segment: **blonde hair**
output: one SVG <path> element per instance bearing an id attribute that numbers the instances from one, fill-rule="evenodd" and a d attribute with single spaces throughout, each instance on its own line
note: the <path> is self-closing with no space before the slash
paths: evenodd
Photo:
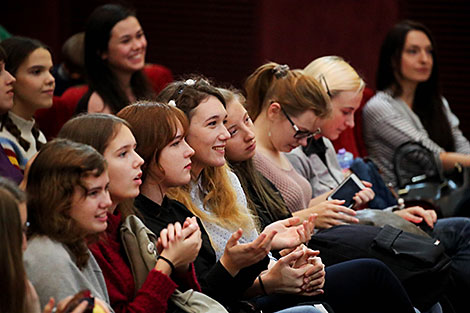
<path id="1" fill-rule="evenodd" d="M 204 207 L 210 207 L 212 214 L 210 216 L 204 212 L 193 203 L 190 193 L 190 185 L 172 188 L 167 191 L 168 196 L 184 204 L 191 212 L 202 220 L 207 222 L 216 224 L 227 229 L 234 230 L 241 228 L 245 230 L 253 229 L 254 224 L 251 215 L 245 214 L 237 200 L 237 196 L 228 175 L 229 169 L 227 165 L 220 167 L 205 167 L 201 173 L 201 186 L 204 193 L 203 202 Z M 177 81 L 170 84 L 159 94 L 158 100 L 164 102 L 174 100 L 177 107 L 182 110 L 190 121 L 195 108 L 203 101 L 211 96 L 217 97 L 225 108 L 225 101 L 223 97 L 215 87 L 210 84 L 207 80 L 194 75 L 192 81 Z"/>
<path id="2" fill-rule="evenodd" d="M 255 222 L 251 214 L 244 214 L 249 210 L 242 210 L 235 191 L 228 175 L 229 168 L 227 164 L 221 167 L 208 167 L 203 170 L 201 174 L 201 183 L 202 191 L 205 192 L 203 199 L 203 206 L 211 208 L 212 215 L 208 215 L 194 204 L 190 194 L 190 185 L 180 186 L 182 187 L 170 188 L 167 192 L 168 196 L 184 204 L 191 212 L 202 220 L 209 223 L 214 223 L 224 228 L 235 231 L 236 229 L 241 228 L 246 231 L 254 228 Z"/>
<path id="3" fill-rule="evenodd" d="M 247 103 L 246 107 L 251 119 L 256 120 L 264 108 L 268 107 L 271 101 L 275 101 L 279 102 L 287 113 L 296 116 L 308 110 L 313 110 L 314 114 L 319 118 L 324 118 L 328 117 L 331 111 L 330 100 L 327 94 L 317 81 L 312 77 L 306 74 L 301 70 L 290 70 L 287 65 L 282 65 L 272 62 L 261 66 L 252 73 L 247 79 L 245 83 L 245 89 L 247 97 Z"/>
<path id="4" fill-rule="evenodd" d="M 304 68 L 304 72 L 317 80 L 322 86 L 325 91 L 329 91 L 331 98 L 343 91 L 349 91 L 362 92 L 365 87 L 365 82 L 358 74 L 351 65 L 342 58 L 338 56 L 325 56 L 316 59 L 309 64 Z"/>

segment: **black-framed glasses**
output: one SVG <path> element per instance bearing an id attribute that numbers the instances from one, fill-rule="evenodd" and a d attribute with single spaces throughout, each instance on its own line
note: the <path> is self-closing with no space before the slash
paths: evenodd
<path id="1" fill-rule="evenodd" d="M 320 81 L 321 79 L 324 83 L 326 90 L 327 93 L 330 98 L 332 98 L 332 94 L 327 83 L 325 76 L 322 73 L 320 76 Z"/>
<path id="2" fill-rule="evenodd" d="M 309 131 L 304 131 L 300 130 L 298 126 L 294 123 L 285 110 L 284 110 L 281 105 L 281 109 L 283 113 L 292 126 L 295 131 L 294 137 L 295 139 L 299 139 L 310 138 L 320 134 L 321 133 L 321 129 L 319 128 L 316 129 L 313 133 Z"/>

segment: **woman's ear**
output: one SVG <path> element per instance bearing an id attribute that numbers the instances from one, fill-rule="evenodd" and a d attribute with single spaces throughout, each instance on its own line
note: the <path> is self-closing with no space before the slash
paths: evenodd
<path id="1" fill-rule="evenodd" d="M 281 107 L 279 103 L 274 101 L 272 101 L 269 105 L 267 109 L 267 118 L 272 121 L 276 120 L 278 118 L 281 111 Z"/>

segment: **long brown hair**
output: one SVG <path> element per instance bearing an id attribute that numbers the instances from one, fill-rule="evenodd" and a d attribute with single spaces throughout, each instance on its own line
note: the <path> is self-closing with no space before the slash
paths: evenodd
<path id="1" fill-rule="evenodd" d="M 23 264 L 23 260 L 22 243 L 23 239 L 21 221 L 18 206 L 19 201 L 4 185 L 6 179 L 0 178 L 0 276 L 2 279 L 0 286 L 0 312 L 17 312 L 21 313 L 25 312 L 26 275 Z"/>
<path id="2" fill-rule="evenodd" d="M 201 174 L 201 186 L 205 193 L 203 201 L 203 205 L 210 208 L 214 216 L 209 216 L 196 206 L 191 199 L 189 185 L 176 188 L 170 188 L 167 193 L 171 197 L 181 202 L 195 215 L 208 222 L 214 223 L 228 229 L 236 229 L 240 227 L 247 229 L 251 229 L 253 224 L 250 216 L 242 213 L 237 202 L 237 197 L 228 175 L 228 165 L 218 167 L 208 167 L 204 169 Z M 218 90 L 206 79 L 202 77 L 193 76 L 193 78 L 185 81 L 179 81 L 169 84 L 157 97 L 159 101 L 166 103 L 171 100 L 175 101 L 176 106 L 181 109 L 190 121 L 195 108 L 206 99 L 211 96 L 215 97 L 225 106 L 225 100 Z"/>
<path id="3" fill-rule="evenodd" d="M 183 128 L 183 135 L 185 137 L 189 126 L 189 122 L 185 114 L 179 109 L 169 105 L 156 102 L 146 101 L 141 101 L 124 108 L 116 115 L 128 122 L 132 127 L 134 135 L 138 144 L 135 151 L 143 158 L 144 162 L 142 168 L 143 174 L 141 179 L 145 182 L 146 176 L 155 175 L 150 169 L 153 159 L 164 177 L 164 170 L 158 163 L 161 151 L 175 138 L 179 123 Z"/>
<path id="4" fill-rule="evenodd" d="M 87 235 L 69 215 L 72 204 L 72 196 L 79 190 L 86 191 L 86 186 L 82 183 L 83 179 L 90 176 L 98 177 L 106 170 L 106 164 L 103 156 L 90 146 L 63 139 L 56 139 L 44 145 L 31 166 L 28 176 L 27 190 L 28 196 L 28 214 L 31 236 L 46 236 L 67 246 L 75 257 L 76 263 L 80 269 L 86 266 L 89 256 L 87 245 Z"/>

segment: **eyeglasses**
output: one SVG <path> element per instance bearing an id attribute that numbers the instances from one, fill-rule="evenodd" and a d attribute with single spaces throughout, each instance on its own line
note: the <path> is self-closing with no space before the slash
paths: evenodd
<path id="1" fill-rule="evenodd" d="M 326 90 L 327 93 L 330 98 L 332 98 L 332 94 L 327 83 L 325 76 L 322 73 L 319 78 L 321 79 L 319 80 L 323 80 Z"/>
<path id="2" fill-rule="evenodd" d="M 281 109 L 283 113 L 292 126 L 295 131 L 294 138 L 297 139 L 302 139 L 307 138 L 307 139 L 318 135 L 321 133 L 321 129 L 319 128 L 312 133 L 313 132 L 307 131 L 303 131 L 299 129 L 299 128 L 292 120 L 288 115 L 281 105 Z"/>

